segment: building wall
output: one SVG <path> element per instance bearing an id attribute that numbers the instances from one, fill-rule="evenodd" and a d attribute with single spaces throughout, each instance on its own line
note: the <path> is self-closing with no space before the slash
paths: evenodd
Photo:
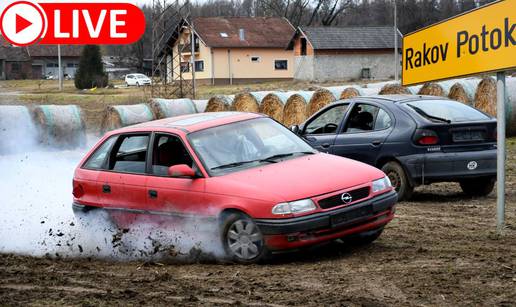
<path id="1" fill-rule="evenodd" d="M 48 75 L 58 76 L 58 57 L 52 57 L 50 58 L 33 58 L 32 66 L 42 66 L 42 75 L 38 78 L 43 78 L 41 77 Z M 62 58 L 63 74 L 74 78 L 79 64 L 80 58 Z M 37 79 L 39 76 L 31 76 Z"/>
<path id="2" fill-rule="evenodd" d="M 5 61 L 2 59 L 0 59 L 0 80 L 5 80 L 6 76 L 5 75 Z"/>
<path id="3" fill-rule="evenodd" d="M 314 57 L 313 55 L 311 56 L 296 56 L 294 62 L 295 60 L 294 75 L 294 79 L 299 80 L 310 81 L 314 80 Z"/>
<path id="4" fill-rule="evenodd" d="M 31 64 L 28 60 L 27 62 L 5 62 L 5 74 L 6 80 L 23 79 L 27 79 L 31 77 Z"/>
<path id="5" fill-rule="evenodd" d="M 301 56 L 301 37 L 298 36 L 295 40 L 294 43 L 294 55 L 297 56 Z M 312 46 L 308 40 L 307 41 L 307 46 L 306 55 L 309 56 L 314 55 L 314 50 Z"/>

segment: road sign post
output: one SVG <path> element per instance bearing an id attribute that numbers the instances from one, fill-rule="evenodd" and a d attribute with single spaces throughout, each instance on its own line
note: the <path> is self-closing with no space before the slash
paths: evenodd
<path id="1" fill-rule="evenodd" d="M 497 72 L 497 130 L 498 134 L 497 141 L 497 229 L 500 234 L 503 230 L 505 217 L 505 173 L 506 151 L 506 135 L 505 131 L 506 125 L 506 121 L 505 108 L 507 95 L 506 95 L 505 72 Z"/>

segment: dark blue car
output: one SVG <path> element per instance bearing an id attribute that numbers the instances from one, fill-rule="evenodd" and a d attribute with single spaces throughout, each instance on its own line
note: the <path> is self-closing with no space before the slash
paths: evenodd
<path id="1" fill-rule="evenodd" d="M 464 192 L 469 195 L 480 196 L 489 194 L 493 189 L 496 176 L 496 120 L 488 115 L 474 108 L 458 102 L 435 96 L 387 95 L 383 96 L 360 97 L 335 102 L 320 110 L 301 125 L 292 127 L 293 131 L 305 138 L 312 146 L 320 151 L 350 158 L 378 167 L 386 173 L 397 190 L 400 199 L 409 199 L 415 186 L 437 182 L 459 182 Z"/>

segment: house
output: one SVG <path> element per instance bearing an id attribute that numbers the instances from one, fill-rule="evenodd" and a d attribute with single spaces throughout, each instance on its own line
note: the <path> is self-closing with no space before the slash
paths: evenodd
<path id="1" fill-rule="evenodd" d="M 0 80 L 25 79 L 31 76 L 31 60 L 27 52 L 26 48 L 16 47 L 0 44 Z"/>
<path id="2" fill-rule="evenodd" d="M 58 76 L 58 46 L 42 45 L 36 45 L 38 44 L 27 47 L 29 55 L 32 61 L 32 79 L 40 79 L 45 76 Z M 78 69 L 80 58 L 82 51 L 82 46 L 72 45 L 61 45 L 61 58 L 63 70 L 63 75 L 72 78 L 74 78 L 77 69 Z"/>
<path id="3" fill-rule="evenodd" d="M 179 75 L 186 80 L 191 80 L 194 72 L 197 83 L 210 84 L 226 84 L 245 83 L 276 80 L 291 80 L 294 75 L 293 62 L 294 58 L 292 50 L 286 50 L 290 40 L 296 31 L 285 18 L 265 17 L 199 17 L 194 19 L 189 23 L 183 20 L 175 31 L 176 35 L 171 35 L 166 47 L 166 70 L 165 75 L 168 80 L 177 80 Z M 192 67 L 192 54 L 191 37 L 192 29 L 194 34 L 194 56 L 195 62 Z"/>
<path id="4" fill-rule="evenodd" d="M 299 27 L 291 41 L 288 49 L 294 50 L 295 59 L 294 70 L 294 79 L 301 80 L 316 81 L 362 79 L 386 79 L 393 78 L 395 74 L 394 35 L 394 27 L 386 26 L 377 26 L 375 27 Z M 401 54 L 401 46 L 402 38 L 401 33 L 397 30 L 399 51 Z M 398 72 L 402 70 L 400 62 Z"/>

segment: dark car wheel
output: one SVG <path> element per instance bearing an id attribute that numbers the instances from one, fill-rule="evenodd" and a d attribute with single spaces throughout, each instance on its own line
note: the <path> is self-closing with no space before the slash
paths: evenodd
<path id="1" fill-rule="evenodd" d="M 382 228 L 364 232 L 354 235 L 342 238 L 341 240 L 346 244 L 354 246 L 360 246 L 367 245 L 373 242 L 377 239 L 379 238 L 383 231 L 383 226 Z"/>
<path id="2" fill-rule="evenodd" d="M 233 261 L 240 263 L 255 263 L 261 260 L 266 256 L 268 252 L 264 242 L 262 233 L 252 219 L 244 214 L 233 213 L 226 216 L 222 222 L 221 231 L 222 242 L 227 256 Z"/>
<path id="3" fill-rule="evenodd" d="M 459 183 L 464 193 L 470 196 L 486 196 L 493 191 L 495 182 L 495 178 L 491 177 L 486 178 L 479 178 L 464 180 Z"/>
<path id="4" fill-rule="evenodd" d="M 383 172 L 387 175 L 396 191 L 398 194 L 398 200 L 409 200 L 412 196 L 414 187 L 410 183 L 406 174 L 402 166 L 396 162 L 392 161 L 387 163 L 381 168 Z"/>

